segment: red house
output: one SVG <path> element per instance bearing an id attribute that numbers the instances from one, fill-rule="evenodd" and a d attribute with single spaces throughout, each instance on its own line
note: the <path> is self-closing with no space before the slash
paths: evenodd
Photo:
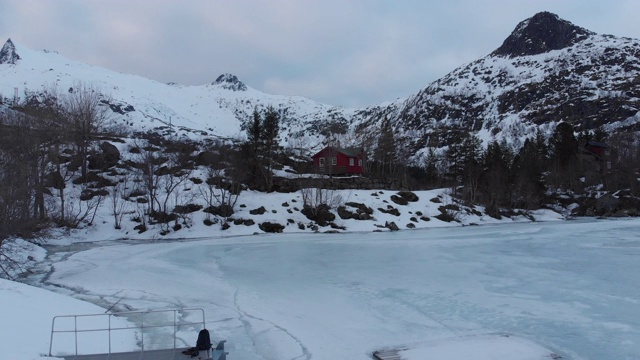
<path id="1" fill-rule="evenodd" d="M 591 168 L 598 171 L 607 170 L 611 170 L 611 163 L 609 146 L 606 143 L 593 141 L 589 141 L 584 147 L 581 153 L 584 164 L 590 164 Z"/>
<path id="2" fill-rule="evenodd" d="M 594 155 L 600 158 L 600 159 L 607 155 L 608 155 L 608 150 L 609 148 L 607 144 L 602 142 L 601 142 L 590 141 L 585 144 L 585 149 Z"/>
<path id="3" fill-rule="evenodd" d="M 364 174 L 365 156 L 363 149 L 359 148 L 343 148 L 328 146 L 312 156 L 315 171 L 319 173 L 333 175 L 341 175 Z"/>

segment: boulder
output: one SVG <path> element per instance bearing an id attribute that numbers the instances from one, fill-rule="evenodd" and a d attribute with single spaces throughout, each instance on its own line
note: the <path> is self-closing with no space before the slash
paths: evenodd
<path id="1" fill-rule="evenodd" d="M 616 211 L 620 202 L 619 198 L 616 197 L 610 194 L 606 194 L 599 197 L 596 201 L 595 207 L 596 209 L 596 213 L 600 215 Z"/>
<path id="2" fill-rule="evenodd" d="M 400 230 L 396 223 L 394 222 L 385 222 L 385 227 L 391 230 L 392 231 L 396 231 Z"/>
<path id="3" fill-rule="evenodd" d="M 268 222 L 264 222 L 259 224 L 259 228 L 263 231 L 269 233 L 282 233 L 284 228 L 284 226 L 280 224 L 276 223 Z"/>

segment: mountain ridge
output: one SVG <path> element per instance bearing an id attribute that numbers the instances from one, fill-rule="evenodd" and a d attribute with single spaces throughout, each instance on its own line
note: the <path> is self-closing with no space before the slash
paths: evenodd
<path id="1" fill-rule="evenodd" d="M 67 59 L 55 52 L 32 50 L 12 42 L 14 53 L 21 58 L 14 64 L 0 64 L 0 92 L 3 96 L 5 103 L 12 103 L 12 97 L 7 97 L 18 88 L 20 100 L 28 96 L 40 96 L 47 92 L 61 93 L 81 83 L 94 87 L 103 94 L 113 108 L 131 108 L 135 110 L 125 113 L 114 111 L 113 125 L 128 126 L 131 130 L 146 131 L 161 128 L 171 125 L 178 135 L 189 136 L 207 135 L 228 138 L 240 137 L 242 121 L 249 119 L 254 109 L 263 109 L 271 105 L 282 112 L 285 127 L 297 132 L 295 119 L 307 117 L 309 113 L 324 113 L 336 107 L 319 103 L 300 96 L 287 96 L 267 94 L 247 86 L 233 74 L 222 74 L 212 82 L 196 86 L 162 83 L 135 75 L 120 73 L 96 66 L 81 63 Z"/>
<path id="2" fill-rule="evenodd" d="M 601 129 L 611 132 L 637 131 L 640 118 L 640 40 L 598 34 L 585 30 L 556 49 L 533 55 L 496 54 L 496 50 L 490 54 L 459 67 L 409 97 L 402 104 L 379 110 L 379 115 L 394 119 L 400 138 L 411 146 L 416 152 L 414 159 L 419 161 L 429 147 L 438 148 L 449 146 L 459 132 L 471 132 L 481 137 L 485 145 L 492 140 L 506 140 L 517 148 L 521 146 L 524 138 L 531 138 L 539 129 L 548 137 L 559 122 L 569 122 L 577 131 Z M 512 35 L 525 27 L 531 19 L 519 23 Z M 371 120 L 367 119 L 362 127 L 372 126 Z M 570 28 L 579 29 L 567 22 L 562 23 Z"/>
<path id="3" fill-rule="evenodd" d="M 15 65 L 18 60 L 20 60 L 20 56 L 16 52 L 15 46 L 10 38 L 5 42 L 5 43 L 0 51 L 0 64 L 10 64 Z"/>
<path id="4" fill-rule="evenodd" d="M 252 112 L 271 106 L 280 112 L 282 120 L 280 141 L 282 145 L 302 144 L 309 149 L 317 149 L 330 138 L 345 145 L 358 145 L 374 149 L 382 118 L 388 117 L 393 124 L 395 135 L 406 147 L 411 162 L 419 165 L 429 149 L 444 149 L 456 140 L 458 132 L 471 132 L 480 137 L 485 145 L 492 140 L 505 140 L 515 147 L 522 145 L 523 139 L 541 131 L 548 136 L 559 122 L 570 122 L 577 130 L 636 131 L 640 129 L 640 40 L 601 35 L 575 25 L 550 12 L 541 12 L 520 22 L 500 46 L 490 54 L 456 68 L 446 75 L 405 98 L 358 109 L 337 107 L 298 96 L 270 95 L 252 88 L 232 74 L 222 74 L 213 82 L 198 86 L 166 84 L 68 60 L 56 53 L 32 51 L 10 42 L 5 57 L 13 62 L 0 64 L 0 93 L 12 94 L 15 89 L 37 91 L 53 84 L 60 90 L 78 81 L 94 83 L 110 96 L 112 109 L 135 109 L 127 112 L 117 112 L 117 122 L 139 130 L 161 129 L 171 125 L 174 131 L 183 136 L 202 135 L 236 138 L 243 138 L 242 123 L 251 117 Z M 40 57 L 41 63 L 31 58 Z"/>
<path id="5" fill-rule="evenodd" d="M 494 56 L 501 56 L 512 57 L 541 54 L 553 50 L 559 50 L 570 46 L 578 42 L 586 36 L 595 35 L 595 33 L 575 25 L 565 20 L 561 19 L 558 15 L 547 12 L 540 12 L 518 24 L 512 33 L 508 36 L 500 47 L 490 54 Z"/>

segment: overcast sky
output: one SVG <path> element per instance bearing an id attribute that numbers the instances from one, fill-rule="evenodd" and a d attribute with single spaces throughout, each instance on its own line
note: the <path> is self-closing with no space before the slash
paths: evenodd
<path id="1" fill-rule="evenodd" d="M 361 107 L 408 96 L 461 65 L 488 54 L 499 46 L 519 22 L 541 11 L 550 11 L 577 25 L 599 33 L 640 38 L 640 1 L 636 0 L 386 0 L 173 0 L 0 0 L 0 38 L 9 38 L 29 48 L 55 50 L 68 58 L 126 73 L 136 74 L 162 82 L 175 82 L 188 85 L 201 85 L 211 82 L 222 73 L 233 73 L 249 86 L 271 94 L 300 95 L 328 104 L 350 107 Z"/>

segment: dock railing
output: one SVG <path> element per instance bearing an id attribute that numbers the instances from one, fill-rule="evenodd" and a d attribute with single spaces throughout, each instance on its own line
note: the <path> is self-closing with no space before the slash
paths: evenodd
<path id="1" fill-rule="evenodd" d="M 114 349 L 114 337 L 122 340 L 123 336 L 117 337 L 116 333 L 135 332 L 136 343 L 133 348 L 125 349 L 124 351 L 135 351 L 144 353 L 150 343 L 149 336 L 145 337 L 145 332 L 151 330 L 157 333 L 168 330 L 172 334 L 173 350 L 178 349 L 178 335 L 181 330 L 187 328 L 190 333 L 194 331 L 193 342 L 199 330 L 205 329 L 205 317 L 204 310 L 200 308 L 184 308 L 178 309 L 136 311 L 100 314 L 67 315 L 55 316 L 52 321 L 49 356 L 52 356 L 55 335 L 72 335 L 73 349 L 75 356 L 79 356 L 79 335 L 88 334 L 97 335 L 89 346 L 94 350 L 97 346 L 94 341 L 106 342 L 106 349 L 102 346 L 110 354 L 122 351 Z M 65 352 L 69 352 L 69 339 L 65 337 L 67 347 Z M 163 349 L 171 349 L 168 344 L 162 342 Z M 180 343 L 180 348 L 187 346 Z M 154 341 L 154 345 L 158 345 L 158 341 Z M 157 330 L 162 327 L 166 330 Z M 198 318 L 197 322 L 192 318 Z"/>

